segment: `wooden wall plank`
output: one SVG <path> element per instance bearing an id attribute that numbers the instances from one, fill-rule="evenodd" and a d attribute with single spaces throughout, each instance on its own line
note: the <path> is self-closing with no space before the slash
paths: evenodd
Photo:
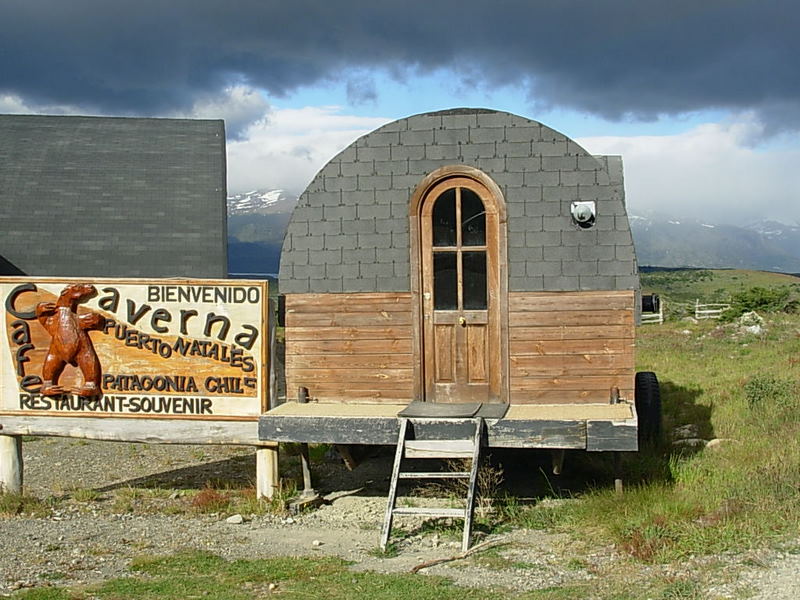
<path id="1" fill-rule="evenodd" d="M 518 312 L 510 313 L 510 318 L 514 318 L 510 325 L 521 327 L 526 326 L 532 327 L 555 326 L 593 326 L 624 325 L 634 328 L 634 312 L 603 309 L 582 312 L 574 311 L 562 311 Z"/>
<path id="2" fill-rule="evenodd" d="M 300 386 L 307 387 L 311 398 L 326 402 L 406 402 L 413 398 L 414 372 L 414 359 L 412 354 L 411 295 L 407 293 L 366 293 L 362 294 L 294 294 L 286 296 L 286 350 L 285 365 L 288 398 L 292 398 Z"/>
<path id="3" fill-rule="evenodd" d="M 411 339 L 387 340 L 333 340 L 311 341 L 294 341 L 287 333 L 286 342 L 286 354 L 299 354 L 308 355 L 321 354 L 325 355 L 336 354 L 384 354 L 388 352 L 411 353 Z"/>
<path id="4" fill-rule="evenodd" d="M 316 313 L 322 310 L 332 310 L 338 312 L 356 312 L 385 310 L 390 312 L 397 311 L 405 312 L 411 310 L 411 293 L 352 293 L 330 294 L 317 293 L 315 294 L 286 294 L 286 310 L 295 313 Z"/>
<path id="5" fill-rule="evenodd" d="M 630 291 L 595 291 L 590 292 L 544 293 L 514 293 L 509 296 L 510 395 L 512 404 L 559 404 L 608 402 L 611 387 L 618 387 L 623 398 L 633 398 L 635 329 L 634 293 Z"/>
<path id="6" fill-rule="evenodd" d="M 287 311 L 285 317 L 285 324 L 287 328 L 302 327 L 359 327 L 382 326 L 411 326 L 411 311 L 369 311 L 347 312 L 320 311 L 316 313 L 296 313 Z"/>
<path id="7" fill-rule="evenodd" d="M 633 307 L 634 291 L 585 291 L 581 292 L 548 293 L 544 292 L 516 293 L 509 296 L 509 312 L 546 311 L 591 311 L 600 309 L 611 310 L 629 310 Z"/>
<path id="8" fill-rule="evenodd" d="M 407 383 L 411 381 L 411 370 L 407 368 L 393 368 L 382 369 L 360 368 L 347 368 L 347 374 L 348 384 L 358 383 L 381 382 Z M 341 369 L 336 369 L 311 368 L 307 369 L 293 369 L 293 376 L 299 379 L 306 381 L 310 387 L 311 382 L 329 382 L 334 378 L 339 377 Z"/>
<path id="9" fill-rule="evenodd" d="M 362 402 L 367 403 L 405 403 L 409 402 L 410 387 L 394 385 L 391 389 L 380 389 L 377 385 L 367 384 L 367 389 L 363 389 L 357 383 L 345 388 L 340 384 L 328 385 L 315 384 L 309 387 L 309 392 L 311 400 L 327 403 L 337 402 L 345 404 Z"/>
<path id="10" fill-rule="evenodd" d="M 633 339 L 622 340 L 612 339 L 578 340 L 539 340 L 534 339 L 526 341 L 511 340 L 510 345 L 511 356 L 516 356 L 530 354 L 546 355 L 593 354 L 617 354 L 632 353 L 634 345 Z"/>
<path id="11" fill-rule="evenodd" d="M 384 353 L 382 354 L 353 354 L 349 355 L 333 354 L 323 354 L 307 355 L 291 354 L 285 356 L 285 365 L 287 369 L 337 368 L 345 369 L 356 368 L 383 369 L 404 367 L 409 369 L 413 366 L 415 359 L 412 354 L 401 353 L 391 354 Z"/>
<path id="12" fill-rule="evenodd" d="M 631 327 L 627 325 L 609 325 L 605 324 L 599 325 L 569 325 L 564 324 L 555 326 L 541 326 L 535 327 L 521 326 L 513 328 L 510 335 L 512 340 L 529 340 L 533 339 L 546 340 L 573 339 L 599 340 L 618 339 L 630 339 Z"/>
<path id="13" fill-rule="evenodd" d="M 602 390 L 608 392 L 611 387 L 630 388 L 630 377 L 625 374 L 616 376 L 594 375 L 578 375 L 554 377 L 535 377 L 517 378 L 512 385 L 512 390 L 522 391 L 559 390 L 579 391 L 588 390 Z"/>
<path id="14" fill-rule="evenodd" d="M 512 376 L 520 377 L 557 376 L 578 373 L 594 374 L 603 373 L 610 375 L 617 375 L 629 373 L 634 367 L 634 357 L 632 352 L 623 354 L 581 354 L 559 355 L 528 355 L 516 356 L 511 359 L 510 371 Z"/>
<path id="15" fill-rule="evenodd" d="M 298 326 L 291 328 L 290 335 L 292 340 L 301 341 L 327 340 L 380 339 L 405 339 L 411 337 L 411 328 L 407 326 L 374 326 L 352 327 L 304 327 Z"/>

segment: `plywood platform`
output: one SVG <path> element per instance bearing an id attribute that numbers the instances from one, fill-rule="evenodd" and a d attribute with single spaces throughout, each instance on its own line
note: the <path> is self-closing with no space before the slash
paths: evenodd
<path id="1" fill-rule="evenodd" d="M 549 405 L 545 404 L 539 405 L 518 405 L 509 407 L 505 419 L 516 420 L 606 420 L 610 421 L 632 419 L 633 415 L 632 405 L 626 403 L 612 404 L 583 404 L 569 405 L 559 404 Z"/>
<path id="2" fill-rule="evenodd" d="M 625 403 L 618 404 L 597 404 L 565 405 L 561 404 L 523 405 L 510 406 L 504 418 L 512 420 L 623 420 L 633 418 L 632 405 Z M 334 417 L 395 417 L 407 407 L 407 403 L 382 403 L 378 404 L 356 403 L 349 404 L 339 403 L 323 403 L 311 402 L 303 404 L 296 402 L 286 402 L 269 411 L 267 415 L 276 416 L 317 417 L 321 416 Z"/>
<path id="3" fill-rule="evenodd" d="M 594 451 L 637 450 L 637 418 L 633 404 L 614 404 L 548 405 L 512 405 L 502 419 L 487 419 L 487 442 L 490 447 L 549 448 L 581 449 Z M 259 438 L 266 441 L 349 444 L 367 444 L 392 445 L 396 443 L 399 428 L 397 416 L 408 404 L 402 403 L 366 404 L 362 403 L 307 403 L 287 402 L 262 415 L 259 422 Z M 427 437 L 458 437 L 462 428 L 467 433 L 472 427 L 470 419 L 455 418 L 444 421 L 437 419 L 415 419 L 415 428 L 424 429 Z"/>

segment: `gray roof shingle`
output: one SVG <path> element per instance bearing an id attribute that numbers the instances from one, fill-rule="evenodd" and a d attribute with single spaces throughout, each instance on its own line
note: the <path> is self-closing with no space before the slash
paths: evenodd
<path id="1" fill-rule="evenodd" d="M 39 276 L 188 277 L 227 277 L 225 130 L 222 120 L 195 120 L 23 115 L 0 115 L 0 255 L 28 275 Z"/>

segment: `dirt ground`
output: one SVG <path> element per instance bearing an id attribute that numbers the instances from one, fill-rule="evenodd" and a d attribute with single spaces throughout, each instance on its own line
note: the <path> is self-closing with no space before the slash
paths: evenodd
<path id="1" fill-rule="evenodd" d="M 231 489 L 251 487 L 255 478 L 253 449 L 232 447 L 151 445 L 86 441 L 60 438 L 38 438 L 24 441 L 25 491 L 40 498 L 55 496 L 61 499 L 43 516 L 22 515 L 0 519 L 0 595 L 16 589 L 44 585 L 76 585 L 124 575 L 133 556 L 166 554 L 185 549 L 207 550 L 229 558 L 255 558 L 278 555 L 335 555 L 353 562 L 353 569 L 386 572 L 407 572 L 418 564 L 460 554 L 459 526 L 435 527 L 419 518 L 399 522 L 405 532 L 394 539 L 397 554 L 388 558 L 377 553 L 391 466 L 391 452 L 374 449 L 365 454 L 359 467 L 349 472 L 333 451 L 313 461 L 314 487 L 326 499 L 322 507 L 298 515 L 242 514 L 241 523 L 228 522 L 229 513 L 196 514 L 184 510 L 194 491 L 209 485 Z M 652 577 L 698 577 L 716 557 L 695 558 L 678 565 L 640 565 L 617 552 L 613 545 L 591 546 L 566 535 L 523 529 L 490 533 L 477 529 L 473 543 L 493 546 L 464 560 L 451 561 L 420 571 L 452 578 L 459 585 L 474 587 L 496 586 L 519 591 L 591 582 L 601 588 L 613 575 L 634 581 Z M 747 593 L 760 600 L 793 600 L 800 597 L 800 555 L 765 550 L 724 558 L 725 568 L 715 568 L 703 581 L 708 598 L 738 598 Z M 546 495 L 553 485 L 578 492 L 587 482 L 584 474 L 559 482 L 545 476 L 548 456 L 530 453 L 498 457 L 504 464 L 505 489 L 524 500 Z M 282 463 L 286 476 L 296 475 L 296 459 L 284 453 Z"/>

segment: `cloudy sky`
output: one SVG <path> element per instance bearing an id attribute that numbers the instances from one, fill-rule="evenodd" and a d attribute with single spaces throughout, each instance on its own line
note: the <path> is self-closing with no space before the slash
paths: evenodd
<path id="1" fill-rule="evenodd" d="M 0 113 L 30 113 L 225 118 L 228 137 L 229 192 L 278 187 L 298 194 L 326 161 L 360 135 L 384 123 L 416 113 L 461 106 L 494 107 L 538 120 L 574 138 L 592 153 L 624 155 L 628 204 L 633 213 L 652 211 L 719 222 L 742 223 L 765 217 L 800 223 L 800 4 L 795 0 L 440 0 L 389 2 L 370 0 L 68 0 L 1 0 L 3 25 L 0 41 Z"/>

